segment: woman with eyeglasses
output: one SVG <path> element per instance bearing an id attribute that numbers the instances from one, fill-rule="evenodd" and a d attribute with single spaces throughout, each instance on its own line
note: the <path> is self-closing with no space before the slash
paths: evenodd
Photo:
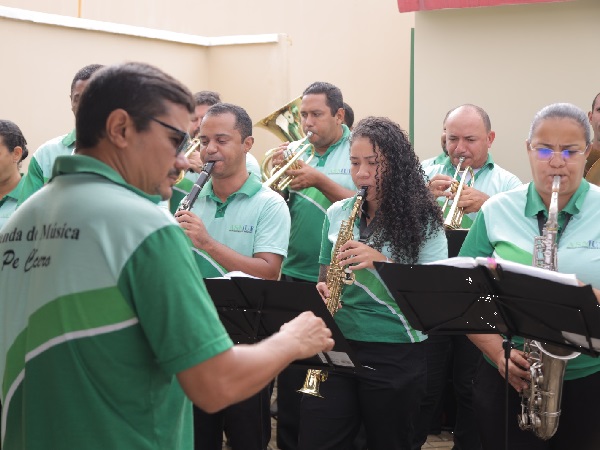
<path id="1" fill-rule="evenodd" d="M 525 264 L 533 264 L 534 236 L 540 236 L 547 220 L 554 178 L 560 177 L 558 197 L 557 271 L 565 273 L 573 273 L 584 283 L 600 289 L 600 189 L 582 178 L 591 140 L 588 119 L 584 111 L 571 104 L 557 103 L 542 108 L 534 117 L 526 144 L 526 149 L 531 167 L 533 181 L 526 185 L 495 196 L 485 203 L 470 230 L 460 252 L 460 256 L 495 256 Z M 523 338 L 513 339 L 516 348 L 511 349 L 508 367 L 508 381 L 511 385 L 507 415 L 509 448 L 513 450 L 564 449 L 597 450 L 600 446 L 600 359 L 582 355 L 568 362 L 563 384 L 561 411 L 558 429 L 552 438 L 546 441 L 537 438 L 533 432 L 519 430 L 517 416 L 521 411 L 521 399 L 518 393 L 530 386 L 529 364 L 522 350 Z M 474 390 L 474 406 L 484 450 L 505 448 L 504 439 L 505 358 L 501 335 L 470 335 L 470 339 L 479 347 L 485 357 L 478 370 Z M 597 298 L 600 291 L 594 288 Z"/>
<path id="2" fill-rule="evenodd" d="M 0 229 L 16 208 L 24 178 L 22 176 L 20 172 L 21 161 L 27 157 L 28 153 L 26 145 L 26 141 L 19 127 L 14 123 L 8 120 L 0 120 Z"/>

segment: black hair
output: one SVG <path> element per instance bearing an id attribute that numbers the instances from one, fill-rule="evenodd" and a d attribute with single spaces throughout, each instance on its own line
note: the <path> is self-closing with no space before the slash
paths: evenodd
<path id="1" fill-rule="evenodd" d="M 117 109 L 123 109 L 131 116 L 138 131 L 146 130 L 151 117 L 158 116 L 165 113 L 166 109 L 165 100 L 183 106 L 192 114 L 195 106 L 191 92 L 181 83 L 161 70 L 149 64 L 128 62 L 123 64 L 108 66 L 96 72 L 91 79 L 83 92 L 76 115 L 76 148 L 83 149 L 94 147 L 105 134 L 106 121 L 111 112 Z"/>
<path id="2" fill-rule="evenodd" d="M 27 142 L 20 128 L 13 122 L 9 120 L 0 120 L 0 137 L 10 153 L 13 153 L 14 149 L 18 146 L 22 148 L 22 154 L 19 162 L 23 161 L 28 155 Z"/>
<path id="3" fill-rule="evenodd" d="M 252 136 L 252 122 L 246 110 L 240 106 L 228 103 L 219 103 L 210 107 L 207 111 L 205 117 L 213 116 L 217 116 L 229 113 L 235 116 L 235 123 L 234 128 L 240 132 L 242 143 L 248 136 Z"/>
<path id="4" fill-rule="evenodd" d="M 444 123 L 450 115 L 455 111 L 462 107 L 462 108 L 471 109 L 475 111 L 481 118 L 487 133 L 491 132 L 492 128 L 491 127 L 491 121 L 486 111 L 482 108 L 476 105 L 472 104 L 464 104 L 450 110 L 447 114 Z"/>
<path id="5" fill-rule="evenodd" d="M 196 92 L 193 96 L 195 101 L 196 106 L 203 105 L 209 105 L 211 106 L 216 104 L 221 103 L 221 99 L 219 93 L 212 91 L 205 90 L 205 91 Z"/>
<path id="6" fill-rule="evenodd" d="M 384 117 L 368 117 L 359 121 L 351 134 L 351 144 L 358 138 L 367 138 L 372 145 L 374 151 L 379 152 L 378 157 L 379 167 L 376 178 L 382 189 L 376 193 L 380 205 L 370 225 L 373 231 L 368 241 L 369 245 L 380 251 L 386 243 L 390 246 L 393 259 L 398 262 L 414 263 L 418 261 L 419 253 L 426 240 L 442 229 L 443 223 L 441 209 L 426 186 L 424 172 L 408 138 L 399 125 Z"/>
<path id="7" fill-rule="evenodd" d="M 345 111 L 344 122 L 348 127 L 348 128 L 352 128 L 354 121 L 354 112 L 352 108 L 348 104 L 344 102 L 343 107 Z"/>
<path id="8" fill-rule="evenodd" d="M 325 82 L 314 82 L 303 91 L 302 98 L 306 95 L 319 94 L 325 94 L 326 98 L 326 103 L 330 110 L 333 117 L 339 109 L 344 107 L 343 97 L 340 89 L 332 84 Z"/>
<path id="9" fill-rule="evenodd" d="M 72 80 L 70 92 L 73 93 L 77 81 L 83 81 L 87 80 L 98 70 L 104 66 L 100 64 L 90 64 L 80 69 L 75 75 Z"/>

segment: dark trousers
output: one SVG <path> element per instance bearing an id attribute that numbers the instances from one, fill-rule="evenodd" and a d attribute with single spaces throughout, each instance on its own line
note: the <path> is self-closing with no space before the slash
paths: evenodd
<path id="1" fill-rule="evenodd" d="M 411 448 L 413 429 L 413 422 L 425 389 L 426 361 L 423 343 L 404 344 L 372 343 L 349 341 L 362 365 L 373 369 L 366 369 L 353 376 L 349 376 L 330 373 L 328 379 L 321 383 L 320 391 L 324 399 L 306 395 L 302 397 L 299 443 L 299 449 L 304 450 L 338 449 L 345 450 L 351 448 L 362 422 L 365 426 L 368 450 L 407 450 Z"/>
<path id="2" fill-rule="evenodd" d="M 221 450 L 223 443 L 223 433 L 224 431 L 229 445 L 234 450 L 265 450 L 270 440 L 271 433 L 270 414 L 269 410 L 270 406 L 271 386 L 268 386 L 252 397 L 242 402 L 233 405 L 215 414 L 209 414 L 194 406 L 194 446 L 196 450 Z"/>
<path id="3" fill-rule="evenodd" d="M 481 444 L 475 420 L 473 405 L 473 384 L 477 369 L 482 357 L 478 348 L 464 335 L 431 335 L 424 343 L 427 356 L 427 386 L 426 393 L 421 403 L 416 428 L 415 439 L 413 443 L 413 450 L 419 450 L 426 440 L 430 425 L 441 408 L 444 390 L 450 367 L 457 407 L 454 431 L 454 450 L 481 450 Z"/>
<path id="4" fill-rule="evenodd" d="M 517 416 L 521 410 L 521 400 L 519 394 L 509 385 L 509 399 L 508 414 L 505 415 L 505 380 L 492 365 L 484 361 L 480 365 L 477 373 L 474 390 L 474 401 L 476 416 L 484 450 L 505 450 L 505 416 L 508 419 L 508 449 L 514 450 L 600 450 L 600 372 L 577 380 L 565 381 L 563 385 L 561 412 L 558 429 L 555 435 L 548 441 L 539 440 L 533 432 L 519 430 Z"/>

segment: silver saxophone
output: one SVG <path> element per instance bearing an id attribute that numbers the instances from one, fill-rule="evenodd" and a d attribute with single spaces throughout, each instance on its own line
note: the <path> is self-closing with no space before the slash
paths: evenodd
<path id="1" fill-rule="evenodd" d="M 206 163 L 200 173 L 198 178 L 190 191 L 184 198 L 180 203 L 178 207 L 177 212 L 182 210 L 189 211 L 191 210 L 199 194 L 203 187 L 209 179 L 214 165 L 215 163 L 212 161 Z"/>
<path id="2" fill-rule="evenodd" d="M 554 345 L 525 338 L 524 345 L 524 351 L 530 366 L 530 386 L 521 392 L 521 412 L 518 417 L 519 427 L 523 430 L 531 430 L 539 439 L 548 440 L 553 436 L 558 428 L 564 375 L 568 361 L 576 357 L 580 354 Z M 535 236 L 534 242 L 533 265 L 537 267 L 557 271 L 558 198 L 558 194 L 560 186 L 560 176 L 555 176 L 553 180 L 551 200 L 548 211 L 548 218 L 543 228 L 542 236 Z"/>

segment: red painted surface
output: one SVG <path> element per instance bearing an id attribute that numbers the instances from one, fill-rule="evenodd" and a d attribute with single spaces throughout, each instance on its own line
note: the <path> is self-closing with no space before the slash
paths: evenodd
<path id="1" fill-rule="evenodd" d="M 480 7 L 506 5 L 522 4 L 545 3 L 563 1 L 573 1 L 571 0 L 397 0 L 400 12 L 424 11 L 441 9 L 456 8 Z"/>

